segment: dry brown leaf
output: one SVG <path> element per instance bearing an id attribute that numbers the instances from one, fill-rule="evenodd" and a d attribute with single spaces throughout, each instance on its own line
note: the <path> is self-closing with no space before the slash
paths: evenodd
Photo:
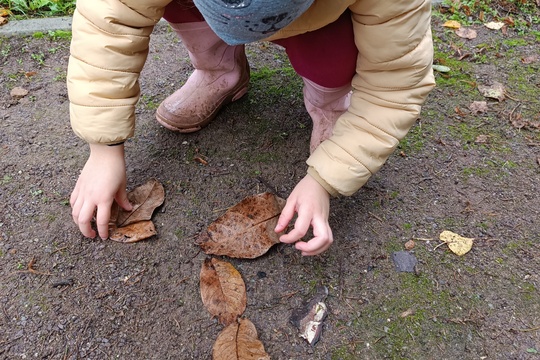
<path id="1" fill-rule="evenodd" d="M 522 58 L 521 60 L 523 64 L 529 64 L 537 62 L 540 58 L 540 56 L 538 55 L 532 55 Z"/>
<path id="2" fill-rule="evenodd" d="M 255 258 L 264 254 L 275 244 L 279 243 L 279 234 L 273 232 L 279 216 L 285 204 L 284 200 L 271 193 L 264 193 L 248 197 L 228 210 L 199 235 L 197 243 L 206 254 L 223 255 L 235 258 Z"/>
<path id="3" fill-rule="evenodd" d="M 406 310 L 399 314 L 401 315 L 398 315 L 402 318 L 405 318 L 409 316 L 414 314 L 416 312 L 412 309 L 410 308 Z"/>
<path id="4" fill-rule="evenodd" d="M 228 262 L 213 258 L 207 258 L 203 263 L 200 274 L 200 291 L 202 300 L 205 307 L 212 315 L 217 317 L 220 323 L 226 326 L 235 322 L 240 315 L 245 311 L 247 300 L 245 285 L 240 273 Z"/>
<path id="5" fill-rule="evenodd" d="M 475 140 L 475 143 L 479 144 L 483 144 L 488 143 L 490 137 L 489 135 L 481 134 L 477 136 Z"/>
<path id="6" fill-rule="evenodd" d="M 266 352 L 262 343 L 258 338 L 257 332 L 255 326 L 247 319 L 242 319 L 238 322 L 232 323 L 220 332 L 213 347 L 213 360 L 246 360 L 250 359 L 257 360 L 269 360 L 270 356 Z"/>
<path id="7" fill-rule="evenodd" d="M 155 179 L 150 179 L 149 181 L 128 193 L 128 198 L 133 207 L 132 211 L 126 211 L 120 208 L 116 222 L 117 226 L 120 227 L 128 225 L 139 221 L 150 220 L 155 209 L 163 203 L 164 199 L 164 187 Z"/>
<path id="8" fill-rule="evenodd" d="M 487 112 L 488 108 L 487 102 L 485 101 L 473 101 L 469 107 L 469 108 L 474 114 L 483 113 Z"/>
<path id="9" fill-rule="evenodd" d="M 503 101 L 505 98 L 505 90 L 504 85 L 498 82 L 493 82 L 493 84 L 488 86 L 484 85 L 478 85 L 478 88 L 481 93 L 484 97 L 491 98 L 495 99 L 499 101 Z"/>
<path id="10" fill-rule="evenodd" d="M 109 239 L 114 241 L 126 243 L 131 243 L 140 241 L 148 238 L 157 234 L 157 232 L 153 223 L 150 219 L 145 221 L 141 221 L 117 228 L 112 228 L 110 231 Z"/>
<path id="11" fill-rule="evenodd" d="M 11 97 L 18 99 L 25 97 L 29 92 L 28 90 L 21 87 L 14 87 L 10 92 Z"/>
<path id="12" fill-rule="evenodd" d="M 469 28 L 465 28 L 461 27 L 455 31 L 456 35 L 457 35 L 462 38 L 469 39 L 475 39 L 477 36 L 477 32 L 474 30 Z"/>
<path id="13" fill-rule="evenodd" d="M 112 205 L 109 225 L 110 239 L 114 241 L 126 243 L 132 243 L 146 239 L 157 234 L 155 227 L 151 219 L 154 210 L 164 202 L 164 187 L 155 179 L 151 179 L 144 184 L 134 189 L 128 193 L 128 197 L 133 207 L 132 211 L 126 211 L 120 207 L 115 201 Z"/>
<path id="14" fill-rule="evenodd" d="M 466 238 L 445 229 L 440 235 L 440 240 L 447 244 L 451 251 L 460 256 L 464 255 L 471 250 L 473 243 L 474 238 Z"/>

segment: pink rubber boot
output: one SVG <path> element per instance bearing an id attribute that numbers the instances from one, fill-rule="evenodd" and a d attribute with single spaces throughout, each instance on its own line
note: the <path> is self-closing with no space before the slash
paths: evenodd
<path id="1" fill-rule="evenodd" d="M 247 91 L 250 75 L 249 65 L 245 54 L 243 45 L 231 46 L 222 41 L 211 29 L 206 22 L 189 22 L 191 23 L 169 24 L 177 33 L 188 51 L 192 63 L 195 69 L 186 82 L 182 87 L 164 100 L 157 109 L 156 116 L 157 121 L 165 127 L 171 130 L 186 133 L 198 131 L 212 120 L 223 106 L 242 97 Z"/>
<path id="2" fill-rule="evenodd" d="M 312 119 L 313 123 L 310 145 L 311 154 L 321 143 L 332 135 L 333 128 L 337 120 L 348 108 L 350 103 L 351 89 L 350 85 L 338 88 L 327 88 L 319 85 L 303 77 L 304 85 L 304 101 L 306 108 Z"/>

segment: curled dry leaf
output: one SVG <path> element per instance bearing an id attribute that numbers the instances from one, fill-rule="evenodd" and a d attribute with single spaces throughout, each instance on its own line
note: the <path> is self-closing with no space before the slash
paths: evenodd
<path id="1" fill-rule="evenodd" d="M 203 263 L 200 274 L 200 291 L 202 300 L 205 307 L 212 315 L 217 317 L 220 323 L 226 326 L 235 322 L 240 315 L 245 311 L 247 300 L 245 285 L 240 273 L 228 262 L 212 258 L 207 258 Z"/>
<path id="2" fill-rule="evenodd" d="M 263 343 L 258 339 L 258 335 L 255 327 L 252 322 L 247 319 L 242 319 L 238 322 L 232 323 L 220 332 L 213 347 L 213 360 L 270 360 L 269 356 L 265 351 Z"/>
<path id="3" fill-rule="evenodd" d="M 264 254 L 275 244 L 279 243 L 279 234 L 273 232 L 279 216 L 285 204 L 284 200 L 271 193 L 264 193 L 248 197 L 227 211 L 200 234 L 197 243 L 206 254 L 223 255 L 236 258 L 255 258 Z"/>
<path id="4" fill-rule="evenodd" d="M 109 228 L 110 234 L 109 239 L 120 242 L 131 243 L 146 239 L 157 234 L 155 227 L 151 220 L 154 210 L 164 202 L 164 188 L 157 180 L 152 178 L 144 184 L 136 188 L 128 193 L 128 198 L 133 207 L 131 211 L 125 211 L 114 201 L 111 211 Z"/>
<path id="5" fill-rule="evenodd" d="M 450 231 L 444 230 L 440 235 L 440 240 L 447 244 L 451 251 L 460 256 L 464 255 L 471 250 L 473 243 L 474 238 L 466 238 L 459 235 Z"/>
<path id="6" fill-rule="evenodd" d="M 141 221 L 134 223 L 118 228 L 113 229 L 109 235 L 109 239 L 119 242 L 127 243 L 131 243 L 140 241 L 148 238 L 157 234 L 155 227 L 152 221 L 147 220 L 145 221 Z"/>
<path id="7" fill-rule="evenodd" d="M 139 221 L 150 220 L 155 209 L 161 205 L 164 201 L 164 187 L 155 179 L 151 179 L 144 184 L 136 188 L 128 194 L 128 198 L 133 207 L 132 211 L 126 211 L 122 209 L 119 210 L 118 217 L 116 222 L 118 227 L 125 226 Z"/>

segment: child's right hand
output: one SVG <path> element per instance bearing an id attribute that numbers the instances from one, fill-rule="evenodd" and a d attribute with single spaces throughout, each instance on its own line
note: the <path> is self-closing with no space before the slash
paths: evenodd
<path id="1" fill-rule="evenodd" d="M 91 226 L 91 221 L 97 207 L 96 222 L 99 236 L 103 239 L 108 239 L 108 231 L 111 208 L 114 200 L 125 210 L 129 211 L 133 208 L 127 197 L 126 186 L 126 174 L 124 154 L 124 145 L 110 146 L 99 144 L 90 144 L 90 155 L 79 177 L 70 199 L 73 219 L 84 236 L 94 238 L 96 233 Z"/>

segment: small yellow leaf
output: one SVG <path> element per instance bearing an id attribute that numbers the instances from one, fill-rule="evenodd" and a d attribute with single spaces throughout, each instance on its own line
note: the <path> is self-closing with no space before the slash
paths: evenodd
<path id="1" fill-rule="evenodd" d="M 454 20 L 449 20 L 444 23 L 443 26 L 444 27 L 455 29 L 459 29 L 461 26 L 462 25 L 458 22 Z"/>
<path id="2" fill-rule="evenodd" d="M 474 238 L 466 238 L 459 235 L 450 231 L 444 230 L 440 235 L 440 240 L 446 243 L 452 252 L 460 256 L 464 255 L 471 250 L 473 243 Z"/>

